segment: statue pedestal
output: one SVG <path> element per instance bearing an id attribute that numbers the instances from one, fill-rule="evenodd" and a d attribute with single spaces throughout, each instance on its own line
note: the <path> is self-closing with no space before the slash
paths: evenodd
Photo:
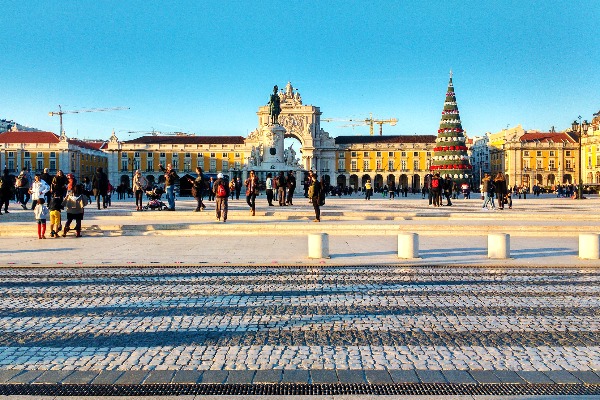
<path id="1" fill-rule="evenodd" d="M 272 124 L 261 127 L 261 131 L 263 150 L 262 159 L 263 167 L 270 168 L 271 165 L 276 165 L 278 169 L 283 169 L 285 164 L 284 159 L 284 138 L 286 130 L 283 126 L 276 124 Z"/>

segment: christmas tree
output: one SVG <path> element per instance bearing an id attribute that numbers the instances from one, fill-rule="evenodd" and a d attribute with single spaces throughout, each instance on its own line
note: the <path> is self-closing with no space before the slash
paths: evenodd
<path id="1" fill-rule="evenodd" d="M 450 77 L 437 137 L 430 168 L 432 174 L 439 173 L 442 178 L 448 175 L 457 183 L 468 182 L 472 176 L 471 173 L 472 167 L 469 162 L 465 138 L 461 123 L 460 116 L 456 101 L 452 79 L 452 72 L 450 72 Z"/>

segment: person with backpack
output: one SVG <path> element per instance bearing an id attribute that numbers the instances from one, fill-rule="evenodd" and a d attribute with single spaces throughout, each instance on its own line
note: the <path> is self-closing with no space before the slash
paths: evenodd
<path id="1" fill-rule="evenodd" d="M 250 214 L 255 217 L 255 200 L 258 193 L 258 179 L 256 175 L 254 170 L 249 171 L 249 177 L 245 180 L 246 194 L 246 200 L 251 209 Z"/>
<path id="2" fill-rule="evenodd" d="M 433 205 L 434 207 L 438 207 L 442 205 L 441 191 L 442 191 L 443 182 L 438 172 L 431 178 L 430 185 L 430 195 L 432 199 Z"/>
<path id="3" fill-rule="evenodd" d="M 213 187 L 212 189 L 214 194 L 216 207 L 216 215 L 217 221 L 221 221 L 221 215 L 223 218 L 223 222 L 227 221 L 228 206 L 229 186 L 222 173 L 218 173 L 217 178 L 213 183 Z"/>

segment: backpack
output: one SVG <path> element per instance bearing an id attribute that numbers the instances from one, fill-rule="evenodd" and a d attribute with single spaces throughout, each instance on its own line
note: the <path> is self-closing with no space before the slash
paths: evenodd
<path id="1" fill-rule="evenodd" d="M 226 190 L 224 186 L 223 182 L 220 182 L 217 187 L 216 194 L 217 197 L 226 197 Z"/>
<path id="2" fill-rule="evenodd" d="M 432 188 L 437 189 L 439 186 L 439 179 L 435 178 L 433 178 L 431 182 L 431 186 Z"/>

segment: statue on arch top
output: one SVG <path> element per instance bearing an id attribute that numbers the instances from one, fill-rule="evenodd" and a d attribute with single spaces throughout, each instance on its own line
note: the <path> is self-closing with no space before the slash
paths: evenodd
<path id="1" fill-rule="evenodd" d="M 269 107 L 270 122 L 273 124 L 278 124 L 278 118 L 281 111 L 280 98 L 278 92 L 278 87 L 279 86 L 275 85 L 273 90 L 273 94 L 270 96 Z"/>

